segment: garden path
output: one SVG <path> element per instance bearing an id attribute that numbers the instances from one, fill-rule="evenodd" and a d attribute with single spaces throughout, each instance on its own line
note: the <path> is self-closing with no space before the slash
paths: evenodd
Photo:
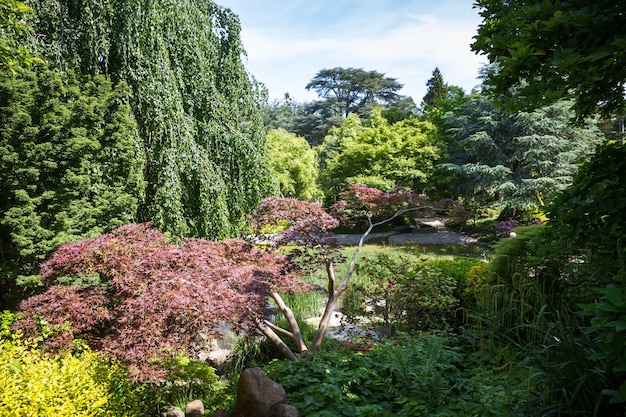
<path id="1" fill-rule="evenodd" d="M 397 245 L 412 244 L 435 245 L 439 244 L 443 245 L 454 244 L 476 244 L 479 242 L 474 238 L 448 229 L 442 219 L 434 218 L 435 219 L 427 218 L 423 219 L 416 219 L 417 227 L 411 228 L 409 232 L 398 232 L 370 233 L 365 240 L 365 242 L 380 241 Z M 357 245 L 361 237 L 361 234 L 337 234 L 340 243 L 346 245 Z"/>

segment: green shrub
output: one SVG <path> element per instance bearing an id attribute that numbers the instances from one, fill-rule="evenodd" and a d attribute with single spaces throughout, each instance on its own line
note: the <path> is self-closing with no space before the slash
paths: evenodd
<path id="1" fill-rule="evenodd" d="M 87 349 L 79 353 L 68 353 L 58 356 L 47 356 L 40 351 L 35 340 L 24 340 L 15 333 L 12 340 L 0 340 L 0 416 L 49 416 L 60 417 L 93 416 L 104 417 L 141 416 L 145 415 L 137 400 L 138 393 L 133 391 L 133 386 L 128 382 L 126 370 L 119 366 L 111 363 Z"/>
<path id="2" fill-rule="evenodd" d="M 480 260 L 475 258 L 463 257 L 456 257 L 452 259 L 436 259 L 428 262 L 428 265 L 439 271 L 444 275 L 453 278 L 456 283 L 456 289 L 453 295 L 460 300 L 462 306 L 466 306 L 463 299 L 463 290 L 466 285 L 466 277 L 471 268 L 475 266 L 484 263 Z"/>
<path id="3" fill-rule="evenodd" d="M 456 286 L 456 280 L 452 277 L 443 274 L 428 263 L 419 262 L 404 256 L 392 257 L 381 253 L 377 257 L 363 260 L 358 266 L 357 273 L 367 279 L 361 279 L 347 290 L 343 297 L 342 311 L 348 318 L 355 319 L 362 317 L 372 320 L 379 332 L 391 336 L 399 330 L 413 332 L 432 330 L 448 330 L 453 319 L 454 311 L 459 301 L 453 296 Z"/>
<path id="4" fill-rule="evenodd" d="M 480 262 L 470 268 L 465 277 L 465 282 L 460 295 L 462 305 L 467 308 L 473 308 L 477 302 L 485 302 L 488 295 L 489 287 L 489 264 L 485 262 Z"/>
<path id="5" fill-rule="evenodd" d="M 269 377 L 283 385 L 288 395 L 289 402 L 299 408 L 302 414 L 308 417 L 335 416 L 375 416 L 384 417 L 399 416 L 403 417 L 426 416 L 499 416 L 514 415 L 523 397 L 520 392 L 513 393 L 511 385 L 514 381 L 507 381 L 505 372 L 498 374 L 481 362 L 474 353 L 464 353 L 456 347 L 450 346 L 448 340 L 437 336 L 428 336 L 417 338 L 403 338 L 393 342 L 376 345 L 365 353 L 345 355 L 338 351 L 327 349 L 319 353 L 314 361 L 275 361 L 265 368 Z"/>
<path id="6" fill-rule="evenodd" d="M 494 246 L 494 252 L 490 262 L 490 269 L 501 282 L 511 282 L 513 277 L 525 269 L 532 268 L 541 261 L 537 252 L 537 239 L 540 239 L 543 231 L 543 225 L 534 225 L 532 226 L 515 228 L 516 237 L 504 238 L 497 242 Z"/>
<path id="7" fill-rule="evenodd" d="M 207 363 L 189 359 L 183 355 L 178 355 L 166 362 L 167 376 L 165 382 L 145 384 L 152 393 L 153 402 L 157 405 L 171 404 L 184 410 L 187 404 L 194 400 L 202 400 L 205 408 L 205 412 L 210 413 L 219 409 L 230 408 L 234 400 L 234 388 L 217 376 L 214 368 Z"/>

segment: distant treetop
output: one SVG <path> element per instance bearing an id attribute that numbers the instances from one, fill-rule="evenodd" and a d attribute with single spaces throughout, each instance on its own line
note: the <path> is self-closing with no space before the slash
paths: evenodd
<path id="1" fill-rule="evenodd" d="M 336 67 L 331 69 L 323 69 L 307 84 L 306 90 L 315 90 L 318 94 L 331 109 L 334 114 L 345 117 L 351 113 L 360 114 L 365 109 L 377 106 L 389 106 L 402 96 L 396 93 L 403 87 L 395 78 L 385 77 L 385 75 L 376 71 L 366 71 L 362 69 Z"/>

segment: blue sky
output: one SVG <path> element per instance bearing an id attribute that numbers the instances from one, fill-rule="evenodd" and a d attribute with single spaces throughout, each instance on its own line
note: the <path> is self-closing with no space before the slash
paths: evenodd
<path id="1" fill-rule="evenodd" d="M 481 20 L 476 9 L 472 8 L 473 0 L 234 0 L 215 0 L 217 4 L 229 8 L 241 18 L 243 46 L 247 52 L 246 69 L 268 88 L 271 100 L 282 98 L 286 92 L 298 101 L 310 101 L 317 98 L 315 91 L 306 91 L 305 86 L 320 70 L 334 67 L 361 68 L 368 71 L 375 70 L 395 79 L 405 87 L 398 93 L 413 97 L 418 104 L 426 92 L 426 83 L 436 66 L 440 69 L 447 84 L 460 86 L 468 92 L 479 83 L 478 72 L 487 59 L 473 53 L 469 46 Z"/>

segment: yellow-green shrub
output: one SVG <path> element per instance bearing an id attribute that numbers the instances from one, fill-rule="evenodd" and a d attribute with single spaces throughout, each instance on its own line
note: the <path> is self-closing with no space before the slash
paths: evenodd
<path id="1" fill-rule="evenodd" d="M 490 271 L 489 268 L 489 264 L 485 262 L 482 262 L 474 266 L 466 274 L 464 286 L 462 292 L 462 298 L 468 307 L 475 306 L 477 301 L 484 301 L 488 295 Z"/>
<path id="2" fill-rule="evenodd" d="M 35 341 L 25 340 L 14 336 L 13 340 L 0 340 L 0 416 L 9 417 L 35 416 L 40 417 L 53 416 L 57 417 L 72 416 L 117 417 L 134 415 L 133 411 L 126 411 L 127 407 L 126 401 L 132 398 L 126 397 L 128 384 L 125 371 L 117 365 L 111 364 L 88 349 L 80 353 L 67 353 L 56 356 L 46 355 L 39 350 Z"/>

